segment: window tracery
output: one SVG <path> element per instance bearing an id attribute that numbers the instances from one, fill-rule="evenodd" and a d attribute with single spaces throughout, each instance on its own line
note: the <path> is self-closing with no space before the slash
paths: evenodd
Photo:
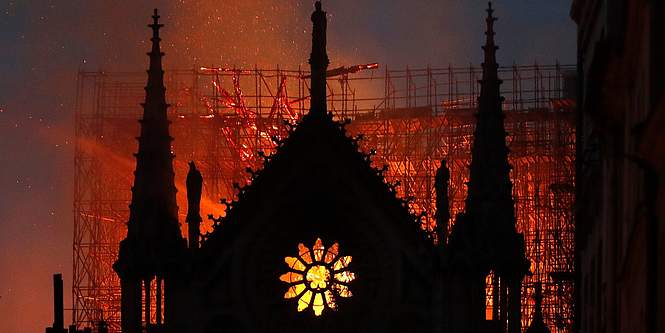
<path id="1" fill-rule="evenodd" d="M 355 274 L 348 269 L 352 256 L 339 256 L 339 244 L 335 243 L 329 247 L 325 247 L 321 239 L 318 237 L 311 249 L 300 242 L 298 246 L 298 257 L 286 257 L 285 261 L 289 268 L 288 272 L 280 276 L 280 280 L 289 284 L 288 290 L 284 295 L 284 299 L 297 299 L 297 309 L 300 313 L 310 307 L 316 316 L 320 316 L 325 309 L 337 310 L 337 297 L 349 298 L 353 295 L 349 287 L 349 283 L 355 280 Z"/>

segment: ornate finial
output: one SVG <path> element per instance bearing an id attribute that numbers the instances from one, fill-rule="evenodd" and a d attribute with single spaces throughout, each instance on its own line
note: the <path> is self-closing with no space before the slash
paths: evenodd
<path id="1" fill-rule="evenodd" d="M 155 38 L 159 38 L 159 29 L 163 27 L 164 25 L 159 23 L 160 16 L 157 8 L 155 8 L 153 14 L 152 19 L 153 17 L 153 23 L 147 26 L 153 29 L 153 39 Z"/>
<path id="2" fill-rule="evenodd" d="M 150 58 L 150 62 L 148 72 L 149 76 L 146 88 L 148 93 L 146 96 L 146 103 L 166 104 L 165 98 L 163 78 L 162 59 L 165 53 L 161 52 L 159 31 L 164 25 L 159 22 L 160 15 L 155 7 L 153 14 L 153 22 L 147 26 L 152 29 L 153 33 L 151 40 L 152 44 L 151 49 L 147 54 Z M 167 115 L 157 108 L 147 108 L 144 113 L 144 118 L 154 117 L 165 118 Z"/>
<path id="3" fill-rule="evenodd" d="M 487 11 L 488 15 L 486 19 L 486 42 L 483 47 L 484 53 L 484 62 L 483 67 L 485 71 L 485 78 L 494 77 L 495 66 L 497 68 L 496 59 L 496 52 L 498 48 L 495 43 L 494 38 L 495 34 L 493 26 L 495 21 L 498 19 L 493 16 L 494 10 L 492 6 L 492 2 L 488 2 L 488 7 Z"/>
<path id="4" fill-rule="evenodd" d="M 488 2 L 488 9 L 486 10 L 488 14 L 488 16 L 486 20 L 487 24 L 487 32 L 488 38 L 493 37 L 493 24 L 497 19 L 493 16 L 494 10 L 492 6 L 492 2 Z"/>

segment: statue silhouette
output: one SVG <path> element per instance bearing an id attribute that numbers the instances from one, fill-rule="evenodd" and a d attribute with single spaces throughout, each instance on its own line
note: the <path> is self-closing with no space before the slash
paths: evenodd
<path id="1" fill-rule="evenodd" d="M 190 249 L 195 249 L 199 247 L 200 225 L 202 219 L 200 215 L 200 201 L 202 193 L 202 187 L 203 179 L 201 173 L 197 170 L 194 161 L 189 161 L 189 171 L 186 180 L 187 193 L 188 207 L 188 211 L 186 219 L 188 226 L 189 245 Z"/>
<path id="2" fill-rule="evenodd" d="M 435 216 L 437 224 L 436 228 L 437 238 L 441 247 L 445 243 L 448 231 L 448 225 L 450 217 L 449 204 L 449 190 L 450 172 L 447 166 L 445 158 L 443 159 L 439 168 L 435 176 L 435 184 L 434 184 L 436 195 L 436 212 Z"/>

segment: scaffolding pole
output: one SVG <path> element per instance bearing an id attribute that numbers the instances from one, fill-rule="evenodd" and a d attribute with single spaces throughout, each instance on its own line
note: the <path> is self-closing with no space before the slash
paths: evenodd
<path id="1" fill-rule="evenodd" d="M 441 160 L 446 159 L 451 172 L 450 189 L 451 226 L 456 214 L 463 211 L 479 84 L 480 68 L 449 66 L 445 68 L 417 68 L 370 70 L 328 78 L 328 108 L 336 118 L 353 120 L 347 128 L 352 135 L 363 134 L 362 150 L 376 150 L 373 162 L 377 167 L 389 166 L 385 175 L 388 182 L 400 182 L 399 195 L 410 199 L 413 214 L 425 213 L 421 228 L 433 233 L 435 227 L 434 176 Z M 533 294 L 536 281 L 543 285 L 543 314 L 552 332 L 570 332 L 573 309 L 573 274 L 574 224 L 572 210 L 575 179 L 574 168 L 575 145 L 574 98 L 566 95 L 575 67 L 558 65 L 502 66 L 498 73 L 504 81 L 502 91 L 506 121 L 518 230 L 525 235 L 527 256 L 532 264 L 532 275 L 525 278 L 522 289 L 523 328 L 528 327 L 533 313 Z M 308 73 L 301 70 L 197 67 L 193 69 L 168 71 L 165 77 L 172 133 L 179 207 L 186 207 L 184 183 L 188 161 L 194 160 L 205 177 L 202 210 L 205 214 L 221 215 L 223 211 L 219 198 L 234 199 L 234 183 L 247 184 L 250 176 L 245 170 L 261 168 L 260 151 L 269 156 L 275 150 L 275 141 L 285 137 L 289 126 L 294 124 L 309 110 Z M 76 129 L 73 257 L 74 261 L 73 302 L 75 323 L 82 326 L 104 319 L 109 322 L 110 332 L 119 332 L 120 283 L 111 266 L 116 259 L 119 241 L 125 236 L 136 145 L 145 73 L 79 72 L 75 124 Z M 202 223 L 202 234 L 212 229 L 210 224 Z M 182 223 L 183 236 L 187 235 L 187 225 Z"/>

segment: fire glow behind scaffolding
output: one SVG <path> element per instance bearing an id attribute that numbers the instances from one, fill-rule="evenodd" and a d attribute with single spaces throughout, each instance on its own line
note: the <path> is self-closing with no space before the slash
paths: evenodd
<path id="1" fill-rule="evenodd" d="M 328 110 L 339 119 L 352 119 L 347 128 L 354 135 L 362 134 L 361 147 L 374 154 L 373 163 L 379 168 L 387 166 L 386 177 L 389 182 L 399 182 L 398 193 L 405 198 L 410 198 L 413 214 L 423 214 L 422 228 L 431 232 L 435 225 L 434 176 L 441 160 L 446 158 L 451 175 L 449 191 L 452 223 L 456 214 L 463 211 L 477 96 L 482 70 L 476 67 L 376 70 L 376 63 L 338 68 L 328 73 Z M 518 230 L 525 235 L 527 256 L 531 262 L 532 275 L 525 278 L 523 285 L 523 327 L 528 328 L 533 312 L 535 282 L 542 282 L 544 319 L 553 332 L 570 332 L 573 312 L 573 275 L 574 223 L 573 219 L 575 135 L 574 114 L 574 66 L 532 66 L 500 67 L 506 121 Z M 188 161 L 194 160 L 204 176 L 204 190 L 201 206 L 202 213 L 218 216 L 225 210 L 219 198 L 234 199 L 236 184 L 246 184 L 250 178 L 247 168 L 257 170 L 261 164 L 260 151 L 268 155 L 274 151 L 276 140 L 286 137 L 289 129 L 309 108 L 307 71 L 198 67 L 192 70 L 167 70 L 166 82 L 175 157 L 174 163 L 183 235 L 187 235 L 184 215 L 186 204 L 184 184 Z M 74 273 L 73 290 L 74 322 L 83 325 L 103 318 L 109 322 L 111 332 L 119 332 L 120 286 L 112 265 L 117 257 L 118 244 L 126 232 L 136 145 L 145 73 L 80 72 L 76 112 Z M 215 226 L 204 222 L 202 234 Z"/>

